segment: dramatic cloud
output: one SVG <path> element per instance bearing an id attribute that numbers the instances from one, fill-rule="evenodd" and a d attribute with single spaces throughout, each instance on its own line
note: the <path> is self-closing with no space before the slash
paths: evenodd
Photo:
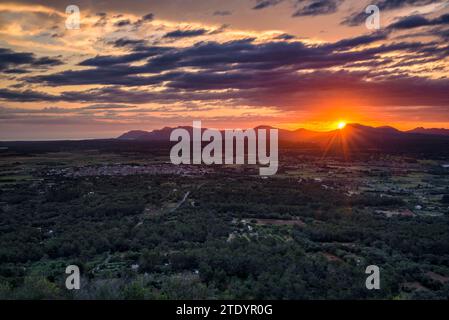
<path id="1" fill-rule="evenodd" d="M 41 92 L 32 90 L 22 90 L 24 91 L 5 89 L 0 89 L 0 100 L 12 101 L 29 102 L 37 102 L 44 101 L 48 102 L 59 101 L 60 99 L 59 97 Z"/>
<path id="2" fill-rule="evenodd" d="M 378 41 L 385 40 L 387 39 L 388 35 L 386 32 L 378 32 L 368 35 L 364 35 L 352 38 L 346 39 L 341 40 L 332 45 L 334 46 L 333 47 L 340 50 L 346 49 L 350 49 L 358 46 L 371 44 Z"/>
<path id="3" fill-rule="evenodd" d="M 244 105 L 263 106 L 272 106 L 284 110 L 295 110 L 299 107 L 304 108 L 324 102 L 323 97 L 340 96 L 350 97 L 355 96 L 362 103 L 373 106 L 402 106 L 409 107 L 415 105 L 444 107 L 449 104 L 449 79 L 427 79 L 419 77 L 397 76 L 381 76 L 375 83 L 369 79 L 367 72 L 337 72 L 325 71 L 299 74 L 288 72 L 279 72 L 265 71 L 250 74 L 238 73 L 231 75 L 187 75 L 171 83 L 170 88 L 157 92 L 138 90 L 124 90 L 118 87 L 110 87 L 79 92 L 64 92 L 59 96 L 30 91 L 22 91 L 0 90 L 0 99 L 6 99 L 10 101 L 86 102 L 105 103 L 109 102 L 138 104 L 145 103 L 166 103 L 200 101 L 234 101 Z M 426 91 L 426 95 L 421 94 Z"/>
<path id="4" fill-rule="evenodd" d="M 247 81 L 255 73 L 267 70 L 296 73 L 300 70 L 314 69 L 316 70 L 341 66 L 350 63 L 375 59 L 378 55 L 400 51 L 418 52 L 422 50 L 430 49 L 437 53 L 438 49 L 433 45 L 418 43 L 397 43 L 354 51 L 346 51 L 359 46 L 373 43 L 385 39 L 386 35 L 381 33 L 370 35 L 362 36 L 322 45 L 308 45 L 298 41 L 290 42 L 278 41 L 256 44 L 250 39 L 223 43 L 211 42 L 202 42 L 190 47 L 182 48 L 149 47 L 144 50 L 116 56 L 99 56 L 85 60 L 79 64 L 85 66 L 92 66 L 96 68 L 75 71 L 69 70 L 54 74 L 31 77 L 26 80 L 31 83 L 53 86 L 84 85 L 119 85 L 130 87 L 155 85 L 169 87 L 188 79 L 186 82 L 199 86 L 203 83 L 201 79 L 206 78 L 209 85 L 218 82 L 222 89 L 232 88 L 237 79 L 244 77 Z M 133 66 L 129 64 L 143 59 L 145 63 L 138 66 Z M 198 87 L 198 90 L 211 89 Z M 191 67 L 191 71 L 183 70 Z M 196 77 L 194 81 L 189 77 Z"/>
<path id="5" fill-rule="evenodd" d="M 292 40 L 296 38 L 294 35 L 292 35 L 284 33 L 285 34 L 281 34 L 275 37 L 274 38 L 274 39 L 279 40 Z"/>
<path id="6" fill-rule="evenodd" d="M 442 1 L 428 0 L 379 0 L 374 2 L 370 3 L 377 6 L 381 11 L 385 11 L 397 9 L 408 6 L 422 6 L 434 3 L 439 3 Z M 342 24 L 350 26 L 357 26 L 363 24 L 368 16 L 364 9 L 357 12 L 355 12 L 345 18 L 342 22 Z"/>
<path id="7" fill-rule="evenodd" d="M 136 51 L 132 53 L 124 55 L 106 56 L 98 56 L 85 60 L 78 65 L 83 66 L 93 66 L 97 67 L 106 66 L 110 66 L 120 64 L 124 64 L 138 61 L 150 57 L 159 55 L 170 50 L 170 47 L 159 47 L 155 46 L 151 47 L 141 47 L 139 44 L 135 49 Z M 125 42 L 121 39 L 118 40 L 119 43 Z M 131 42 L 126 41 L 128 46 Z M 117 41 L 114 45 L 118 46 Z"/>
<path id="8" fill-rule="evenodd" d="M 386 39 L 386 34 L 378 33 L 321 45 L 307 45 L 301 42 L 273 42 L 257 44 L 250 40 L 229 42 L 220 44 L 215 42 L 201 43 L 185 48 L 174 48 L 156 54 L 157 48 L 146 53 L 138 53 L 142 59 L 149 59 L 146 64 L 132 67 L 124 62 L 130 60 L 128 55 L 113 57 L 98 57 L 84 61 L 81 65 L 97 65 L 94 69 L 75 71 L 67 71 L 57 74 L 40 76 L 29 79 L 30 83 L 43 83 L 55 86 L 88 84 L 93 85 L 109 85 L 109 87 L 78 92 L 64 92 L 59 95 L 51 95 L 40 92 L 4 90 L 0 91 L 0 98 L 11 101 L 43 101 L 136 103 L 170 103 L 184 101 L 231 101 L 235 104 L 258 105 L 267 105 L 286 110 L 317 103 L 324 94 L 338 95 L 345 93 L 358 96 L 364 103 L 379 105 L 387 102 L 393 105 L 404 105 L 421 103 L 425 105 L 443 105 L 449 103 L 449 83 L 447 79 L 433 80 L 405 74 L 391 75 L 370 71 L 330 71 L 329 68 L 362 62 L 373 63 L 378 55 L 398 51 L 414 53 L 415 55 L 433 52 L 438 55 L 433 58 L 434 62 L 442 52 L 432 44 L 414 43 L 397 43 L 353 51 L 347 49 L 374 43 Z M 154 86 L 165 89 L 156 91 L 139 89 L 125 90 L 123 88 Z M 392 64 L 392 59 L 382 59 L 385 68 Z M 415 59 L 411 64 L 421 64 L 430 60 Z M 430 95 L 423 96 L 420 88 Z M 193 71 L 187 71 L 183 69 L 188 67 Z M 316 70 L 311 73 L 305 70 Z"/>
<path id="9" fill-rule="evenodd" d="M 423 6 L 428 5 L 434 3 L 441 3 L 441 1 L 429 0 L 381 0 L 370 4 L 373 4 L 377 6 L 381 12 L 397 9 L 404 7 Z M 341 23 L 341 24 L 350 26 L 354 27 L 365 23 L 366 19 L 368 15 L 365 10 L 361 10 L 353 13 L 345 18 Z M 445 7 L 439 7 L 440 11 Z"/>
<path id="10" fill-rule="evenodd" d="M 294 17 L 307 16 L 313 16 L 327 14 L 335 13 L 337 11 L 338 7 L 344 0 L 315 0 L 306 4 L 304 7 L 299 9 L 295 12 L 293 14 Z"/>
<path id="11" fill-rule="evenodd" d="M 37 58 L 33 53 L 21 52 L 15 52 L 9 49 L 5 48 L 0 48 L 0 71 L 10 73 L 22 73 L 27 72 L 23 68 L 30 68 L 34 69 L 39 68 L 46 68 L 62 64 L 62 61 L 58 58 L 43 57 Z"/>
<path id="12" fill-rule="evenodd" d="M 115 23 L 114 25 L 118 27 L 122 27 L 131 25 L 131 21 L 128 19 L 124 20 L 121 20 Z"/>
<path id="13" fill-rule="evenodd" d="M 204 29 L 194 29 L 192 30 L 176 30 L 168 33 L 163 37 L 166 38 L 180 38 L 193 37 L 205 35 L 208 33 L 208 30 Z"/>
<path id="14" fill-rule="evenodd" d="M 144 21 L 152 21 L 154 18 L 155 17 L 153 13 L 150 13 L 145 15 L 142 17 L 143 22 Z"/>
<path id="15" fill-rule="evenodd" d="M 135 39 L 121 38 L 111 42 L 115 47 L 128 47 L 126 46 L 133 47 L 137 47 L 144 46 L 146 43 L 146 41 L 141 39 Z"/>
<path id="16" fill-rule="evenodd" d="M 336 12 L 339 6 L 344 0 L 294 0 L 292 5 L 296 8 L 292 15 L 293 17 L 308 16 L 313 16 L 329 14 Z M 258 0 L 256 5 L 252 8 L 255 10 L 259 10 L 275 6 L 285 1 L 283 0 Z"/>
<path id="17" fill-rule="evenodd" d="M 406 17 L 390 25 L 389 28 L 394 29 L 409 29 L 426 26 L 430 26 L 443 25 L 449 24 L 449 14 L 445 14 L 437 18 L 429 19 L 421 15 L 417 15 Z"/>
<path id="18" fill-rule="evenodd" d="M 81 30 L 66 30 L 64 23 L 66 17 L 57 1 L 46 1 L 46 6 L 33 7 L 31 0 L 20 0 L 20 4 L 0 5 L 1 34 L 0 67 L 3 77 L 0 86 L 2 127 L 12 118 L 22 123 L 56 123 L 123 124 L 146 120 L 160 127 L 164 118 L 180 121 L 194 117 L 231 119 L 250 114 L 256 119 L 275 119 L 270 123 L 294 123 L 315 113 L 327 115 L 326 108 L 367 114 L 367 110 L 386 117 L 397 115 L 400 120 L 413 116 L 416 123 L 422 118 L 449 122 L 447 110 L 449 103 L 448 65 L 449 48 L 448 11 L 440 11 L 442 1 L 378 0 L 372 2 L 388 13 L 383 21 L 389 21 L 390 25 L 378 31 L 356 28 L 350 29 L 338 23 L 351 11 L 346 23 L 352 25 L 363 23 L 367 16 L 363 7 L 368 3 L 349 0 L 272 0 L 230 1 L 225 6 L 217 0 L 201 0 L 179 3 L 176 9 L 165 1 L 155 1 L 151 7 L 140 1 L 108 1 L 108 6 L 86 0 L 79 0 L 82 15 Z"/>
<path id="19" fill-rule="evenodd" d="M 382 0 L 372 3 L 376 5 L 382 10 L 389 10 L 401 8 L 407 6 L 422 6 L 434 3 L 438 3 L 442 1 L 430 0 Z"/>
<path id="20" fill-rule="evenodd" d="M 253 7 L 254 10 L 258 10 L 263 9 L 270 7 L 275 6 L 280 3 L 284 1 L 285 0 L 257 0 L 257 4 Z"/>

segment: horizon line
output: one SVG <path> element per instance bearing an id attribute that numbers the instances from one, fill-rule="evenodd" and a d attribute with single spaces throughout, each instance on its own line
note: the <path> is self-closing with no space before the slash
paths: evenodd
<path id="1" fill-rule="evenodd" d="M 449 128 L 438 128 L 436 127 L 428 128 L 421 126 L 419 126 L 409 130 L 400 130 L 393 126 L 388 125 L 376 126 L 371 126 L 360 123 L 347 123 L 344 128 L 336 128 L 332 130 L 321 131 L 317 130 L 312 130 L 301 127 L 294 129 L 285 129 L 279 128 L 269 125 L 260 125 L 250 128 L 243 129 L 241 128 L 228 128 L 224 129 L 205 127 L 201 127 L 201 129 L 217 130 L 221 131 L 230 130 L 239 130 L 257 129 L 263 127 L 269 127 L 270 129 L 274 129 L 281 130 L 289 132 L 295 132 L 300 130 L 304 130 L 309 132 L 318 133 L 329 133 L 336 132 L 344 130 L 348 127 L 353 126 L 360 126 L 375 129 L 390 128 L 402 133 L 412 133 L 419 134 L 419 132 L 412 132 L 417 129 L 430 130 L 447 130 L 449 134 Z M 70 142 L 83 141 L 106 140 L 120 140 L 119 138 L 124 135 L 131 132 L 141 131 L 146 133 L 150 133 L 166 129 L 189 128 L 193 128 L 193 126 L 185 125 L 180 125 L 175 127 L 171 127 L 167 126 L 156 129 L 151 130 L 135 129 L 128 130 L 116 137 L 92 138 L 68 138 L 60 139 L 56 138 L 40 139 L 24 139 L 20 140 L 14 139 L 8 139 L 4 140 L 0 137 L 0 143 L 5 142 Z"/>

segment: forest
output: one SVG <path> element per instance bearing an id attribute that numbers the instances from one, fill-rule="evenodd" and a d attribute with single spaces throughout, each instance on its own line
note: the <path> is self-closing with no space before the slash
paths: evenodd
<path id="1" fill-rule="evenodd" d="M 0 201 L 0 299 L 445 299 L 449 297 L 449 215 L 387 218 L 374 212 L 377 208 L 387 209 L 405 205 L 400 197 L 381 197 L 374 195 L 347 196 L 337 189 L 324 189 L 320 183 L 311 179 L 300 181 L 289 177 L 262 179 L 258 176 L 217 172 L 207 175 L 192 176 L 168 175 L 150 175 L 67 177 L 44 175 L 32 182 L 3 182 Z M 82 270 L 81 290 L 68 291 L 65 287 L 65 267 L 76 264 Z M 368 291 L 365 287 L 367 265 L 378 265 L 381 270 L 381 290 Z M 28 168 L 32 165 L 22 159 L 14 165 Z M 36 167 L 49 165 L 33 162 Z M 38 176 L 42 173 L 40 168 L 34 172 Z"/>

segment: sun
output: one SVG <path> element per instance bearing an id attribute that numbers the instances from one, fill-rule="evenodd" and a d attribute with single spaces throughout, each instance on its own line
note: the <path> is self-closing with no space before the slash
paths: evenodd
<path id="1" fill-rule="evenodd" d="M 342 121 L 338 123 L 338 129 L 340 129 L 340 130 L 345 128 L 347 124 L 346 122 Z"/>

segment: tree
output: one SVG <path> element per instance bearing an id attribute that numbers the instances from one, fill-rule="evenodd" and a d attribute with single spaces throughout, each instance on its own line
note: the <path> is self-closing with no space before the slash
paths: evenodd
<path id="1" fill-rule="evenodd" d="M 3 300 L 12 299 L 12 290 L 10 284 L 6 282 L 0 282 L 0 300 Z"/>
<path id="2" fill-rule="evenodd" d="M 21 299 L 37 300 L 52 299 L 56 299 L 60 298 L 60 291 L 56 284 L 49 281 L 44 277 L 36 276 L 30 276 L 25 278 L 23 285 L 17 289 L 16 294 L 16 298 Z"/>

